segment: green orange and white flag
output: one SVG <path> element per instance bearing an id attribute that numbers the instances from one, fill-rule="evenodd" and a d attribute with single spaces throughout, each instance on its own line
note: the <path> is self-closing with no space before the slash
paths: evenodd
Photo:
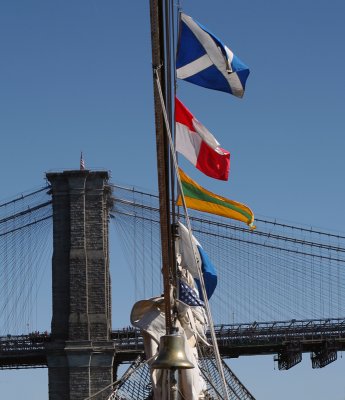
<path id="1" fill-rule="evenodd" d="M 250 208 L 243 204 L 220 196 L 209 191 L 202 187 L 185 174 L 182 169 L 179 168 L 180 179 L 181 179 L 183 193 L 185 198 L 186 206 L 199 211 L 213 214 L 241 221 L 247 224 L 251 229 L 255 229 L 254 222 L 254 214 Z M 182 198 L 179 194 L 176 205 L 181 206 L 182 204 Z"/>

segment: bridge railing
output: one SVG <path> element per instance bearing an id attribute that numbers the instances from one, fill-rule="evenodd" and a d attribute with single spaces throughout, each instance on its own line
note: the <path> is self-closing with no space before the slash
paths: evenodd
<path id="1" fill-rule="evenodd" d="M 278 365 L 280 369 L 287 369 L 294 365 L 301 360 L 302 353 L 308 352 L 312 354 L 313 368 L 320 368 L 335 360 L 337 351 L 345 350 L 345 318 L 332 318 L 328 319 L 298 320 L 247 323 L 223 325 L 216 325 L 215 329 L 221 355 L 230 358 L 248 355 L 278 354 Z M 49 332 L 35 333 L 13 336 L 9 335 L 0 337 L 0 368 L 22 368 L 26 365 L 46 365 L 46 359 L 47 345 L 51 339 Z M 131 327 L 112 330 L 112 339 L 115 343 L 116 358 L 118 363 L 131 361 L 144 350 L 143 338 L 140 331 Z"/>
<path id="2" fill-rule="evenodd" d="M 295 320 L 285 321 L 259 322 L 237 324 L 219 325 L 215 327 L 218 340 L 222 341 L 227 340 L 234 344 L 248 342 L 252 343 L 258 341 L 265 341 L 270 343 L 295 340 L 318 340 L 334 338 L 345 338 L 345 318 L 331 318 L 329 319 Z"/>
<path id="3" fill-rule="evenodd" d="M 143 338 L 140 330 L 130 327 L 126 328 L 119 329 L 112 331 L 112 338 L 115 342 L 116 349 L 119 351 L 134 350 L 132 351 L 138 350 L 142 351 L 144 346 L 143 342 Z"/>
<path id="4" fill-rule="evenodd" d="M 315 341 L 335 339 L 345 339 L 345 318 L 334 318 L 330 319 L 297 320 L 283 321 L 260 322 L 220 325 L 215 325 L 216 336 L 220 344 L 227 343 L 232 346 L 247 344 L 248 345 L 254 345 L 265 342 L 273 344 L 275 343 L 279 344 L 289 341 Z M 46 343 L 50 341 L 50 334 L 47 332 L 43 333 L 33 333 L 26 335 L 9 335 L 0 337 L 0 353 L 20 351 L 41 350 L 45 349 Z M 131 327 L 117 329 L 112 331 L 112 338 L 115 342 L 117 351 L 139 350 L 142 351 L 143 347 L 143 338 L 140 331 Z"/>
<path id="5" fill-rule="evenodd" d="M 50 336 L 48 332 L 43 333 L 34 333 L 26 335 L 9 335 L 0 337 L 0 354 L 8 353 L 21 352 L 35 351 L 40 350 L 45 350 L 45 344 L 50 341 Z"/>

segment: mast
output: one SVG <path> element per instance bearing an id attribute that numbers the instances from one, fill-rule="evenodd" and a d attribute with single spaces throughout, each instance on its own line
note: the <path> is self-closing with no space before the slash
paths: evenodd
<path id="1" fill-rule="evenodd" d="M 177 314 L 175 307 L 177 277 L 175 247 L 172 230 L 174 215 L 174 206 L 172 197 L 173 193 L 174 170 L 171 161 L 173 155 L 170 150 L 169 137 L 171 141 L 170 128 L 172 124 L 172 85 L 171 78 L 172 72 L 171 65 L 170 10 L 170 0 L 150 0 L 151 35 L 154 94 L 154 102 L 156 133 L 156 142 L 159 200 L 160 224 L 164 297 L 166 335 L 160 338 L 160 352 L 165 360 L 170 359 L 167 363 L 158 362 L 158 356 L 152 368 L 159 368 L 168 369 L 168 384 L 166 398 L 170 400 L 178 400 L 179 386 L 177 368 L 195 368 L 184 356 L 184 338 L 180 335 L 176 335 L 175 321 Z M 172 353 L 176 356 L 173 363 L 170 357 Z"/>
<path id="2" fill-rule="evenodd" d="M 152 64 L 154 77 L 153 81 L 154 87 L 154 102 L 156 133 L 157 168 L 158 176 L 159 202 L 161 240 L 163 281 L 165 304 L 166 334 L 172 333 L 172 316 L 171 281 L 173 280 L 174 260 L 171 226 L 170 183 L 170 155 L 166 129 L 164 122 L 162 107 L 156 82 L 156 76 L 159 80 L 164 99 L 167 100 L 167 93 L 171 96 L 170 88 L 166 80 L 170 81 L 171 68 L 170 63 L 170 45 L 166 52 L 166 43 L 169 39 L 165 26 L 168 0 L 166 0 L 165 8 L 162 0 L 150 0 L 151 39 L 152 47 Z M 171 100 L 169 102 L 171 106 Z"/>
<path id="3" fill-rule="evenodd" d="M 154 91 L 154 102 L 156 133 L 156 142 L 159 200 L 162 259 L 162 266 L 164 293 L 165 320 L 166 336 L 161 337 L 160 343 L 163 347 L 171 339 L 178 339 L 175 335 L 175 321 L 177 314 L 175 307 L 175 302 L 177 295 L 177 271 L 175 249 L 172 232 L 172 211 L 174 211 L 174 204 L 169 202 L 173 191 L 174 174 L 173 169 L 177 167 L 177 162 L 173 147 L 171 131 L 172 121 L 172 86 L 171 77 L 172 73 L 171 64 L 172 55 L 171 50 L 171 35 L 170 0 L 150 0 L 152 59 Z M 193 364 L 186 359 L 173 363 L 158 362 L 159 356 L 153 364 L 152 368 L 166 368 L 169 363 L 169 400 L 177 400 L 178 394 L 178 386 L 176 368 L 194 368 Z M 213 324 L 201 271 L 198 272 L 203 289 L 207 316 L 210 324 L 213 344 L 216 351 L 216 361 L 221 377 L 224 399 L 228 399 L 226 384 L 214 331 Z M 187 216 L 189 234 L 192 243 L 191 227 Z M 161 347 L 160 352 L 167 354 Z M 171 342 L 170 351 L 174 347 Z M 181 187 L 179 175 L 178 182 Z M 187 208 L 184 206 L 187 215 Z"/>

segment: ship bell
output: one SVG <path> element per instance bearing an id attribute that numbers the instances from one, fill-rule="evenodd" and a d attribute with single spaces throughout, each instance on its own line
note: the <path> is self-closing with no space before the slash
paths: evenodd
<path id="1" fill-rule="evenodd" d="M 154 369 L 191 369 L 195 366 L 188 359 L 185 352 L 185 341 L 183 336 L 179 334 L 171 334 L 165 335 L 160 338 L 159 352 L 156 359 L 151 366 Z"/>

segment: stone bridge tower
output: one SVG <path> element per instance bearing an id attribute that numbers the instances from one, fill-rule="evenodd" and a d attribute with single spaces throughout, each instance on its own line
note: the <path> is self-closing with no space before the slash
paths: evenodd
<path id="1" fill-rule="evenodd" d="M 110 385 L 113 380 L 114 345 L 111 339 L 111 291 L 109 267 L 108 228 L 109 211 L 111 206 L 111 189 L 108 183 L 108 173 L 104 171 L 75 170 L 58 173 L 47 173 L 47 178 L 51 184 L 53 213 L 52 305 L 53 309 L 51 329 L 52 341 L 47 350 L 49 385 L 49 400 L 82 400 Z M 97 400 L 107 398 L 111 391 L 105 391 Z"/>

